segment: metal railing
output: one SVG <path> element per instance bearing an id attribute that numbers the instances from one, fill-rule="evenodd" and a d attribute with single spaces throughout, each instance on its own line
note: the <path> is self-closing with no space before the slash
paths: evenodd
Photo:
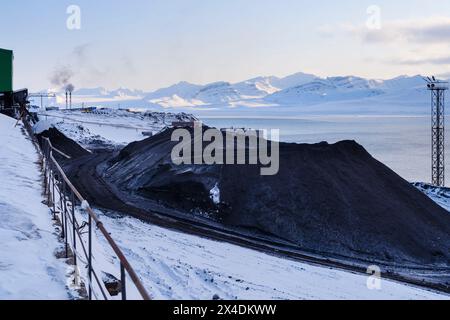
<path id="1" fill-rule="evenodd" d="M 53 213 L 54 219 L 61 223 L 61 237 L 64 241 L 64 247 L 65 259 L 73 258 L 73 264 L 77 271 L 81 261 L 87 269 L 87 280 L 85 284 L 89 300 L 93 300 L 93 298 L 108 300 L 108 290 L 99 277 L 99 272 L 93 267 L 93 242 L 94 228 L 96 228 L 104 238 L 120 262 L 120 292 L 122 300 L 127 300 L 127 274 L 141 296 L 145 300 L 151 300 L 150 296 L 142 284 L 139 278 L 124 255 L 103 224 L 87 202 L 69 180 L 58 162 L 54 157 L 54 153 L 68 159 L 71 157 L 53 147 L 51 141 L 47 138 L 42 138 L 40 148 L 43 158 L 44 184 L 47 202 Z M 87 221 L 79 223 L 76 212 L 77 202 L 81 205 L 81 209 L 87 214 Z M 34 136 L 30 124 L 24 119 L 25 128 L 34 140 Z M 93 289 L 98 288 L 101 297 L 99 297 Z M 87 239 L 84 238 L 87 233 Z"/>

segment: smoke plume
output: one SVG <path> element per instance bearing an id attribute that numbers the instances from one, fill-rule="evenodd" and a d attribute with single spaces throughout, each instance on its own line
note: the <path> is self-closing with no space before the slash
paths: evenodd
<path id="1" fill-rule="evenodd" d="M 69 66 L 64 66 L 57 68 L 53 73 L 50 78 L 52 85 L 62 88 L 69 92 L 73 92 L 75 88 L 73 84 L 71 82 L 72 77 L 74 76 L 74 72 L 72 70 Z"/>
<path id="2" fill-rule="evenodd" d="M 73 84 L 70 84 L 66 85 L 65 89 L 66 91 L 71 93 L 73 92 L 75 88 Z"/>
<path id="3" fill-rule="evenodd" d="M 50 78 L 51 83 L 56 86 L 62 87 L 67 85 L 70 81 L 74 74 L 70 67 L 66 66 L 64 66 L 56 69 L 53 73 Z"/>

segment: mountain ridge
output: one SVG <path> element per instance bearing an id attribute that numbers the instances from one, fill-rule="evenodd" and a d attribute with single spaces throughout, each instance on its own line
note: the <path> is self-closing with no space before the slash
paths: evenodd
<path id="1" fill-rule="evenodd" d="M 176 84 L 150 92 L 139 90 L 123 88 L 109 90 L 103 87 L 76 89 L 73 97 L 75 105 L 79 104 L 110 107 L 120 103 L 120 106 L 165 109 L 186 109 L 221 110 L 241 108 L 272 108 L 293 106 L 299 108 L 332 103 L 365 101 L 394 104 L 402 104 L 409 100 L 412 105 L 425 102 L 428 97 L 427 89 L 422 76 L 401 76 L 385 80 L 364 78 L 355 76 L 342 76 L 322 77 L 300 72 L 281 78 L 274 76 L 261 76 L 235 83 L 220 81 L 202 85 L 182 81 Z M 65 99 L 64 92 L 59 92 L 56 104 L 62 105 Z"/>

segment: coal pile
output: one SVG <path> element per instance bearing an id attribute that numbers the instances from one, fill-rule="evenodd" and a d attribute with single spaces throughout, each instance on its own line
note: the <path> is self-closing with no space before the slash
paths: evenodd
<path id="1" fill-rule="evenodd" d="M 210 191 L 221 176 L 221 166 L 189 165 L 175 166 L 171 159 L 171 151 L 177 143 L 171 141 L 172 130 L 169 129 L 151 138 L 141 141 L 132 143 L 123 149 L 116 158 L 110 161 L 109 165 L 110 169 L 106 171 L 106 177 L 112 184 L 117 186 L 122 190 L 140 195 L 163 203 L 167 206 L 182 210 L 191 211 L 197 209 L 214 213 L 218 211 L 210 196 Z"/>
<path id="2" fill-rule="evenodd" d="M 54 148 L 55 148 L 74 159 L 85 156 L 91 154 L 79 145 L 79 144 L 67 137 L 57 129 L 52 127 L 47 130 L 37 135 L 39 142 L 42 147 L 42 138 L 48 138 L 51 142 Z M 53 155 L 60 158 L 60 156 L 56 153 Z"/>
<path id="3" fill-rule="evenodd" d="M 274 176 L 261 176 L 259 165 L 187 165 L 175 166 L 171 160 L 171 152 L 176 143 L 170 141 L 172 131 L 168 130 L 144 141 L 134 143 L 123 149 L 118 156 L 109 161 L 105 174 L 106 179 L 124 193 L 134 194 L 163 202 L 168 206 L 189 211 L 197 209 L 209 213 L 210 217 L 230 227 L 243 227 L 286 240 L 304 250 L 334 257 L 338 256 L 388 264 L 440 266 L 446 268 L 450 266 L 450 214 L 432 201 L 387 167 L 375 159 L 361 146 L 353 141 L 344 141 L 333 145 L 322 143 L 313 145 L 280 143 L 280 172 Z M 220 204 L 214 203 L 209 194 L 216 186 L 220 191 Z"/>

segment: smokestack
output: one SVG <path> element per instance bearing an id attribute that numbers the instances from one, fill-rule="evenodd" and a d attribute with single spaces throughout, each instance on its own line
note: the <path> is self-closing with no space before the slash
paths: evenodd
<path id="1" fill-rule="evenodd" d="M 75 88 L 72 84 L 68 84 L 65 89 L 66 91 L 66 99 L 68 100 L 67 105 L 68 103 L 68 108 L 72 109 L 72 92 L 73 92 Z M 68 94 L 68 99 L 67 97 Z"/>
<path id="2" fill-rule="evenodd" d="M 65 95 L 66 93 L 66 111 L 68 108 L 69 103 L 68 100 L 68 91 L 66 91 Z"/>

